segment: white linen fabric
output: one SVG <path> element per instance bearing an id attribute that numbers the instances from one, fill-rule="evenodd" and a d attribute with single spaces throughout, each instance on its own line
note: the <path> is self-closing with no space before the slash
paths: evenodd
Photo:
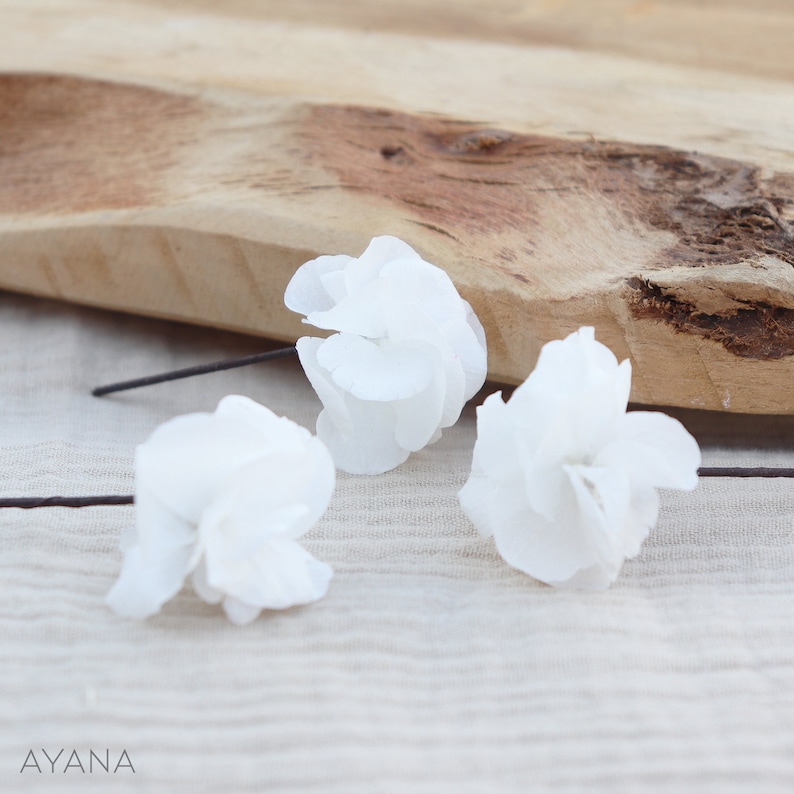
<path id="1" fill-rule="evenodd" d="M 508 567 L 462 514 L 456 495 L 468 476 L 474 440 L 474 411 L 471 406 L 439 442 L 381 477 L 341 475 L 327 514 L 301 542 L 336 571 L 328 595 L 317 604 L 264 615 L 240 628 L 186 588 L 157 615 L 141 623 L 118 618 L 103 602 L 120 569 L 119 536 L 133 518 L 133 508 L 0 510 L 0 685 L 2 692 L 0 791 L 83 792 L 93 788 L 123 792 L 323 792 L 327 794 L 511 792 L 790 792 L 794 783 L 794 480 L 704 480 L 693 494 L 662 491 L 659 523 L 609 591 L 594 593 L 551 589 Z M 178 414 L 211 410 L 225 393 L 245 394 L 311 429 L 321 408 L 296 359 L 281 361 L 96 399 L 88 395 L 92 385 L 261 349 L 255 340 L 0 293 L 0 460 L 3 495 L 106 494 L 132 492 L 134 448 L 162 421 Z M 794 422 L 791 417 L 737 417 L 675 411 L 703 445 L 704 465 L 794 465 Z M 112 770 L 88 772 L 89 752 L 108 748 Z M 111 772 L 123 749 L 136 770 Z M 53 774 L 41 751 L 63 750 Z M 87 771 L 63 767 L 75 749 Z M 43 770 L 21 769 L 32 748 Z"/>

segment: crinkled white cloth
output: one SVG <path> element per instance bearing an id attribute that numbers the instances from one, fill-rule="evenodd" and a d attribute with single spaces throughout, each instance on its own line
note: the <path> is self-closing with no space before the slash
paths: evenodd
<path id="1" fill-rule="evenodd" d="M 119 535 L 134 517 L 129 507 L 0 511 L 0 686 L 2 690 L 0 790 L 82 792 L 101 784 L 102 773 L 61 772 L 67 754 L 109 748 L 112 761 L 125 748 L 137 772 L 121 769 L 110 781 L 116 792 L 321 792 L 328 794 L 528 792 L 790 792 L 794 784 L 794 480 L 708 480 L 691 495 L 663 491 L 660 521 L 637 558 L 627 562 L 615 586 L 603 593 L 555 591 L 508 567 L 463 516 L 455 495 L 468 476 L 474 438 L 474 411 L 467 407 L 461 422 L 401 467 L 377 478 L 341 475 L 329 512 L 305 540 L 306 549 L 336 569 L 328 597 L 314 605 L 267 615 L 241 629 L 186 589 L 157 616 L 143 623 L 119 619 L 103 602 L 120 569 Z M 87 394 L 95 384 L 257 350 L 256 340 L 0 294 L 0 457 L 5 495 L 128 493 L 132 487 L 132 450 L 156 425 L 175 414 L 211 410 L 225 393 L 244 393 L 311 428 L 321 407 L 296 361 L 292 359 L 96 399 Z M 790 418 L 740 418 L 679 413 L 705 444 L 705 464 L 794 464 L 794 421 Z M 66 750 L 54 773 L 19 772 L 30 749 Z"/>

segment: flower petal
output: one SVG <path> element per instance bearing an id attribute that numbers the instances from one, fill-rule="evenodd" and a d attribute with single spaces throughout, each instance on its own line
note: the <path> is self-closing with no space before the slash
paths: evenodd
<path id="1" fill-rule="evenodd" d="M 222 602 L 224 598 L 223 592 L 212 588 L 207 581 L 206 561 L 202 558 L 200 562 L 193 572 L 192 577 L 192 583 L 195 591 L 201 600 L 209 604 L 217 604 Z"/>
<path id="2" fill-rule="evenodd" d="M 295 541 L 284 539 L 274 539 L 265 544 L 251 557 L 235 566 L 215 564 L 213 555 L 207 558 L 207 580 L 210 586 L 225 593 L 230 597 L 252 607 L 271 609 L 282 609 L 319 600 L 326 594 L 333 572 L 330 566 L 318 561 Z"/>
<path id="3" fill-rule="evenodd" d="M 241 626 L 249 624 L 258 617 L 261 612 L 261 607 L 250 605 L 230 597 L 226 597 L 223 602 L 223 607 L 226 614 L 230 621 Z"/>
<path id="4" fill-rule="evenodd" d="M 146 441 L 137 448 L 135 456 L 136 490 L 140 493 L 150 492 L 179 517 L 190 523 L 197 524 L 202 512 L 224 482 L 238 466 L 261 456 L 263 444 L 267 443 L 261 433 L 252 433 L 251 428 L 231 417 L 206 414 L 192 414 L 175 418 L 159 426 Z"/>
<path id="5" fill-rule="evenodd" d="M 365 251 L 358 259 L 367 265 L 377 268 L 379 272 L 382 267 L 393 260 L 402 259 L 421 259 L 420 255 L 408 244 L 395 236 L 387 235 L 373 237 Z"/>
<path id="6" fill-rule="evenodd" d="M 495 531 L 491 508 L 491 496 L 500 481 L 511 476 L 517 468 L 517 460 L 514 445 L 514 434 L 507 408 L 501 397 L 501 391 L 490 395 L 477 410 L 477 438 L 474 449 L 471 473 L 466 483 L 457 495 L 464 512 L 483 536 L 492 536 Z"/>
<path id="7" fill-rule="evenodd" d="M 322 411 L 317 420 L 317 436 L 329 448 L 337 468 L 352 474 L 381 474 L 397 466 L 407 459 L 409 451 L 398 444 L 394 434 L 396 419 L 393 403 L 386 403 L 362 401 L 348 394 L 346 401 L 354 421 L 351 429 L 348 433 L 335 423 L 328 411 Z"/>
<path id="8" fill-rule="evenodd" d="M 554 340 L 543 346 L 536 367 L 524 383 L 515 391 L 532 390 L 556 394 L 561 398 L 568 396 L 578 396 L 603 384 L 614 384 L 616 410 L 625 410 L 629 395 L 631 375 L 630 363 L 624 362 L 622 371 L 613 353 L 604 345 L 594 340 L 594 328 L 584 327 L 562 340 Z"/>
<path id="9" fill-rule="evenodd" d="M 567 478 L 563 469 L 558 465 L 536 466 L 528 458 L 527 452 L 523 444 L 519 444 L 519 453 L 524 474 L 523 482 L 528 503 L 531 509 L 553 522 L 560 511 L 563 499 L 571 496 L 566 489 Z"/>
<path id="10" fill-rule="evenodd" d="M 434 362 L 434 377 L 436 381 L 436 388 L 440 389 L 441 409 L 437 417 L 437 428 L 448 427 L 456 422 L 465 403 L 466 377 L 461 362 L 438 324 L 430 317 L 415 306 L 407 302 L 392 301 L 387 307 L 385 317 L 389 340 L 394 342 L 411 345 L 425 351 L 429 361 Z"/>
<path id="11" fill-rule="evenodd" d="M 418 451 L 428 445 L 437 433 L 441 420 L 445 394 L 442 372 L 437 372 L 428 385 L 421 393 L 407 399 L 397 400 L 392 403 L 395 415 L 394 437 L 397 444 L 409 451 Z"/>
<path id="12" fill-rule="evenodd" d="M 487 355 L 484 340 L 479 338 L 477 329 L 472 327 L 470 322 L 458 320 L 449 320 L 441 326 L 441 330 L 453 352 L 453 361 L 464 374 L 464 387 L 462 397 L 462 403 L 472 398 L 484 384 L 487 373 Z M 479 326 L 481 332 L 483 327 Z"/>
<path id="13" fill-rule="evenodd" d="M 621 405 L 624 378 L 626 373 L 630 374 L 627 361 L 615 369 L 613 379 L 584 384 L 581 393 L 560 392 L 552 389 L 547 391 L 533 390 L 521 392 L 517 389 L 511 397 L 510 406 L 515 401 L 516 411 L 520 411 L 517 421 L 525 430 L 524 436 L 527 442 L 534 450 L 534 457 L 538 462 L 581 461 L 592 461 L 604 445 L 614 438 L 625 415 L 625 402 Z"/>
<path id="14" fill-rule="evenodd" d="M 518 461 L 515 443 L 515 429 L 510 411 L 502 399 L 502 392 L 498 391 L 488 396 L 476 410 L 477 420 L 477 438 L 473 453 L 472 472 L 485 473 L 495 481 L 511 475 L 518 465 Z"/>
<path id="15" fill-rule="evenodd" d="M 457 495 L 463 511 L 482 536 L 489 537 L 495 533 L 490 511 L 490 498 L 493 488 L 493 481 L 486 473 L 472 471 L 467 481 Z"/>
<path id="16" fill-rule="evenodd" d="M 561 589 L 603 590 L 608 588 L 616 579 L 620 571 L 621 565 L 596 564 L 589 567 L 578 570 L 574 575 L 567 579 L 558 581 L 552 580 L 547 580 L 548 584 Z"/>
<path id="17" fill-rule="evenodd" d="M 325 340 L 317 349 L 317 363 L 329 372 L 335 384 L 341 389 L 362 400 L 386 401 L 400 400 L 417 395 L 426 389 L 434 375 L 434 360 L 419 346 L 408 344 L 397 344 L 384 340 L 378 343 L 350 334 L 337 334 Z"/>
<path id="18" fill-rule="evenodd" d="M 267 456 L 239 468 L 203 513 L 198 529 L 199 538 L 208 556 L 211 542 L 224 558 L 232 562 L 255 553 L 262 544 L 277 537 L 296 539 L 313 527 L 327 508 L 335 486 L 335 468 L 328 449 L 314 437 L 300 453 L 283 452 Z"/>
<path id="19" fill-rule="evenodd" d="M 635 481 L 632 486 L 630 509 L 622 541 L 624 554 L 627 558 L 632 558 L 639 553 L 641 545 L 657 522 L 660 503 L 659 494 L 653 486 L 638 485 Z"/>
<path id="20" fill-rule="evenodd" d="M 486 336 L 484 328 L 469 302 L 463 299 L 463 301 L 466 317 L 466 321 L 472 329 L 479 345 L 483 350 L 487 350 Z"/>
<path id="21" fill-rule="evenodd" d="M 284 298 L 285 304 L 290 310 L 305 315 L 328 310 L 342 297 L 333 274 L 342 272 L 347 264 L 352 261 L 352 257 L 344 255 L 321 256 L 302 265 L 293 276 L 286 289 Z"/>
<path id="22" fill-rule="evenodd" d="M 329 416 L 329 420 L 339 428 L 342 433 L 350 433 L 353 429 L 353 421 L 346 403 L 344 393 L 333 381 L 329 372 L 321 366 L 317 360 L 317 353 L 326 340 L 315 337 L 301 337 L 296 343 L 299 359 L 307 377 Z"/>
<path id="23" fill-rule="evenodd" d="M 579 570 L 590 566 L 598 562 L 589 534 L 583 530 L 580 513 L 573 492 L 564 501 L 559 514 L 553 522 L 530 509 L 521 497 L 520 479 L 510 478 L 491 491 L 490 503 L 491 521 L 498 551 L 508 564 L 543 582 L 549 583 L 567 581 Z"/>
<path id="24" fill-rule="evenodd" d="M 384 304 L 388 296 L 388 284 L 381 280 L 376 280 L 345 296 L 327 310 L 310 312 L 306 317 L 306 322 L 319 328 L 358 335 L 369 338 L 377 338 L 385 335 L 384 312 Z"/>
<path id="25" fill-rule="evenodd" d="M 613 565 L 619 568 L 624 556 L 622 537 L 625 532 L 630 510 L 631 494 L 631 484 L 628 472 L 620 467 L 608 467 L 577 465 L 567 465 L 562 467 L 569 476 L 581 515 L 581 524 L 587 528 L 590 545 L 597 555 L 597 563 L 604 565 Z"/>
<path id="26" fill-rule="evenodd" d="M 245 396 L 237 395 L 226 395 L 219 403 L 214 414 L 215 417 L 232 420 L 247 429 L 262 455 L 271 454 L 275 451 L 284 452 L 302 453 L 308 444 L 312 443 L 313 436 L 309 431 L 286 417 L 277 415 L 266 407 Z"/>
<path id="27" fill-rule="evenodd" d="M 636 411 L 628 413 L 624 416 L 614 442 L 608 445 L 599 453 L 598 462 L 608 466 L 618 461 L 631 470 L 636 480 L 657 487 L 693 490 L 698 484 L 697 471 L 701 463 L 701 454 L 697 442 L 678 420 L 659 412 Z"/>
<path id="28" fill-rule="evenodd" d="M 353 260 L 345 270 L 346 287 L 349 293 L 360 289 L 380 276 L 383 268 L 387 263 L 397 259 L 421 259 L 413 248 L 398 238 L 391 236 L 381 236 L 373 238 L 364 252 L 357 260 Z"/>
<path id="29" fill-rule="evenodd" d="M 393 402 L 384 403 L 364 401 L 344 392 L 330 380 L 330 376 L 316 361 L 316 352 L 324 340 L 305 338 L 298 341 L 298 349 L 305 372 L 325 407 L 317 418 L 317 436 L 330 449 L 335 465 L 343 471 L 356 474 L 380 474 L 402 463 L 410 453 L 396 442 L 394 430 L 397 419 Z"/>
<path id="30" fill-rule="evenodd" d="M 387 283 L 390 301 L 402 304 L 413 304 L 417 310 L 432 318 L 438 326 L 450 320 L 461 320 L 465 322 L 467 313 L 466 305 L 446 272 L 439 268 L 420 259 L 397 259 L 386 264 L 381 271 L 381 279 Z"/>
<path id="31" fill-rule="evenodd" d="M 119 578 L 106 596 L 106 602 L 119 616 L 142 619 L 154 614 L 181 589 L 188 571 L 192 547 L 176 547 L 158 556 L 149 555 L 141 545 L 136 545 L 125 553 L 122 569 Z"/>

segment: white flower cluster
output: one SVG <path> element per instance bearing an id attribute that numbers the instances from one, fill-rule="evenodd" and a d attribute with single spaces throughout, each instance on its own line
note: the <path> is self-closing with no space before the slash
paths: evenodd
<path id="1" fill-rule="evenodd" d="M 324 406 L 317 423 L 318 437 L 243 396 L 224 397 L 213 414 L 183 415 L 163 424 L 135 451 L 136 524 L 126 540 L 122 573 L 106 600 L 120 614 L 141 619 L 157 612 L 190 578 L 199 597 L 210 603 L 222 603 L 229 618 L 240 625 L 254 620 L 262 608 L 277 609 L 315 601 L 325 595 L 333 571 L 307 553 L 297 541 L 323 516 L 334 489 L 336 466 L 351 473 L 382 474 L 439 437 L 441 430 L 457 421 L 464 403 L 479 390 L 486 376 L 486 346 L 482 326 L 446 274 L 395 237 L 376 237 L 361 257 L 323 256 L 302 265 L 289 284 L 284 302 L 318 328 L 335 331 L 328 339 L 304 337 L 296 343 L 302 365 Z M 480 408 L 471 476 L 459 495 L 463 510 L 484 535 L 494 536 L 498 551 L 510 565 L 550 585 L 603 589 L 615 580 L 625 559 L 636 555 L 659 513 L 658 488 L 694 489 L 701 455 L 696 442 L 677 420 L 656 412 L 627 412 L 632 368 L 595 340 L 593 328 L 584 329 L 544 346 L 534 371 L 505 404 L 500 393 L 490 395 Z"/>
<path id="2" fill-rule="evenodd" d="M 478 431 L 471 476 L 459 495 L 461 506 L 483 535 L 493 535 L 499 552 L 510 565 L 547 584 L 579 588 L 605 588 L 616 579 L 625 558 L 634 557 L 658 517 L 659 499 L 656 488 L 695 489 L 701 453 L 696 442 L 677 420 L 657 412 L 626 412 L 631 380 L 630 361 L 619 364 L 610 350 L 595 340 L 593 328 L 583 328 L 564 339 L 545 344 L 535 369 L 505 404 L 500 393 L 490 395 L 478 410 Z"/>
<path id="3" fill-rule="evenodd" d="M 361 256 L 322 256 L 301 266 L 288 285 L 285 296 L 286 307 L 307 317 L 304 322 L 336 333 L 328 338 L 304 337 L 296 342 L 300 361 L 324 408 L 317 421 L 317 436 L 327 444 L 338 468 L 354 474 L 378 474 L 398 466 L 413 452 L 439 439 L 442 429 L 456 423 L 463 406 L 484 384 L 487 364 L 485 336 L 481 324 L 466 301 L 462 299 L 445 272 L 423 260 L 411 247 L 394 237 L 375 237 Z"/>
<path id="4" fill-rule="evenodd" d="M 213 414 L 200 413 L 177 417 L 159 426 L 135 452 L 136 524 L 123 546 L 125 555 L 121 576 L 106 598 L 110 606 L 121 615 L 141 619 L 155 613 L 182 588 L 185 578 L 191 574 L 196 593 L 209 604 L 222 602 L 229 619 L 241 625 L 254 620 L 262 608 L 279 609 L 315 601 L 324 596 L 333 573 L 330 567 L 312 557 L 296 541 L 322 517 L 334 490 L 335 470 L 327 449 L 305 429 L 243 396 L 224 397 Z"/>

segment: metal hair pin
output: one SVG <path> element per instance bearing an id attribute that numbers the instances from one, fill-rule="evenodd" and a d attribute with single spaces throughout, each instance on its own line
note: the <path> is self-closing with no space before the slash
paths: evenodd
<path id="1" fill-rule="evenodd" d="M 97 387 L 92 390 L 91 395 L 98 397 L 108 394 L 186 378 L 194 376 L 243 367 L 254 364 L 297 355 L 297 348 L 293 346 L 231 359 L 227 359 L 180 369 L 155 375 L 138 378 Z"/>

